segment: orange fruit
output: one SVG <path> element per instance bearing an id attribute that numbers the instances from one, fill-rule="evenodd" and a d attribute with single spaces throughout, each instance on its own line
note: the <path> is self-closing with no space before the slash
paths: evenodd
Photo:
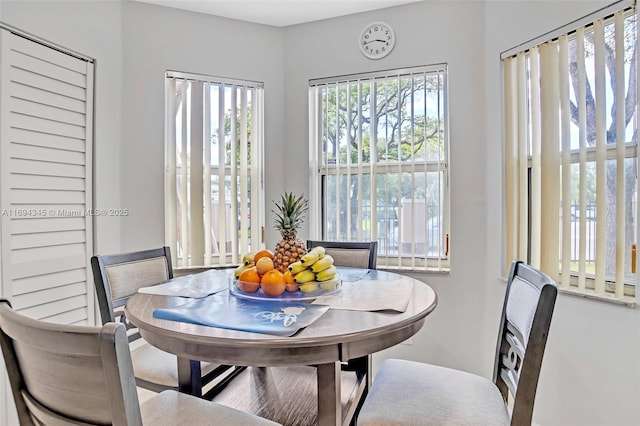
<path id="1" fill-rule="evenodd" d="M 270 271 L 274 269 L 274 263 L 272 259 L 267 257 L 261 257 L 257 262 L 255 266 L 255 267 L 257 271 L 261 276 Z"/>
<path id="2" fill-rule="evenodd" d="M 256 265 L 260 258 L 266 257 L 270 258 L 272 261 L 274 258 L 274 254 L 271 250 L 267 249 L 265 249 L 258 251 L 254 256 L 254 262 Z"/>
<path id="3" fill-rule="evenodd" d="M 285 284 L 283 275 L 279 270 L 273 269 L 268 271 L 262 276 L 261 283 L 261 287 L 264 293 L 269 296 L 278 296 L 282 294 L 285 290 L 286 284 Z"/>
<path id="4" fill-rule="evenodd" d="M 291 292 L 299 291 L 298 290 L 298 284 L 294 282 L 294 277 L 291 271 L 287 270 L 286 270 L 283 275 L 284 281 L 286 285 L 286 291 Z"/>
<path id="5" fill-rule="evenodd" d="M 284 281 L 287 284 L 292 284 L 295 282 L 294 279 L 292 272 L 287 269 L 284 273 L 283 275 Z"/>
<path id="6" fill-rule="evenodd" d="M 299 290 L 299 286 L 298 284 L 294 282 L 295 283 L 287 283 L 285 289 L 289 292 L 295 292 Z"/>
<path id="7" fill-rule="evenodd" d="M 261 278 L 260 275 L 257 270 L 256 267 L 252 267 L 243 271 L 240 275 L 238 279 L 240 281 L 250 283 L 260 283 Z"/>
<path id="8" fill-rule="evenodd" d="M 243 291 L 247 293 L 253 293 L 257 292 L 260 287 L 259 283 L 250 282 L 238 281 L 238 288 Z"/>

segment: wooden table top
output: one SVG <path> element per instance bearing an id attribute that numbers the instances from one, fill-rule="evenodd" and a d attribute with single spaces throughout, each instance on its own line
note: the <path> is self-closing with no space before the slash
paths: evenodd
<path id="1" fill-rule="evenodd" d="M 139 293 L 130 298 L 125 308 L 127 318 L 139 328 L 142 336 L 150 343 L 168 352 L 187 358 L 235 365 L 274 366 L 320 364 L 346 360 L 370 354 L 402 342 L 416 333 L 423 326 L 426 316 L 437 306 L 437 296 L 431 287 L 418 280 L 386 271 L 374 270 L 367 275 L 366 280 L 391 281 L 400 278 L 413 281 L 413 293 L 406 311 L 402 313 L 390 311 L 369 312 L 338 309 L 330 309 L 312 324 L 290 337 L 281 337 L 272 335 L 231 330 L 153 318 L 154 309 L 173 307 L 184 303 L 184 298 Z M 227 292 L 220 297 L 237 297 Z"/>

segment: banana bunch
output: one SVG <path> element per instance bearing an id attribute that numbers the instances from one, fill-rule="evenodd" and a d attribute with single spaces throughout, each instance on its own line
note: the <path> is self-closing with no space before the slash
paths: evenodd
<path id="1" fill-rule="evenodd" d="M 238 268 L 234 271 L 234 275 L 237 280 L 244 270 L 248 269 L 255 266 L 254 259 L 256 252 L 251 252 L 253 253 L 248 253 L 243 256 L 242 261 L 242 262 Z"/>
<path id="2" fill-rule="evenodd" d="M 290 264 L 288 268 L 294 276 L 294 281 L 299 284 L 301 292 L 311 292 L 317 290 L 321 284 L 330 281 L 335 277 L 337 272 L 336 268 L 333 264 L 334 260 L 332 256 L 327 254 L 324 247 L 319 246 L 312 249 L 302 257 L 300 261 Z M 322 285 L 323 288 L 327 288 L 328 282 L 327 285 Z M 334 288 L 338 283 L 333 283 Z"/>

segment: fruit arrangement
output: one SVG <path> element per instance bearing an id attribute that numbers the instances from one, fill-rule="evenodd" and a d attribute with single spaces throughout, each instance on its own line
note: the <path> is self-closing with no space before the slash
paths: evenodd
<path id="1" fill-rule="evenodd" d="M 308 252 L 304 241 L 297 237 L 297 232 L 304 221 L 304 215 L 308 210 L 308 200 L 304 199 L 303 195 L 295 196 L 291 193 L 284 192 L 279 203 L 274 201 L 275 227 L 281 234 L 282 240 L 277 243 L 274 251 L 266 249 L 244 255 L 240 266 L 236 269 L 235 274 L 238 288 L 245 293 L 256 293 L 260 289 L 268 296 L 277 297 L 286 291 L 292 293 L 299 291 L 303 293 L 310 293 L 320 290 L 336 290 L 340 282 L 331 255 L 326 255 L 324 247 L 316 247 Z"/>
<path id="2" fill-rule="evenodd" d="M 319 246 L 314 248 L 295 262 L 289 265 L 284 273 L 277 269 L 274 262 L 274 254 L 271 250 L 265 249 L 255 253 L 246 254 L 243 258 L 243 264 L 236 269 L 234 275 L 237 281 L 237 288 L 246 293 L 256 293 L 260 288 L 265 295 L 276 298 L 286 291 L 291 293 L 299 291 L 303 293 L 310 293 L 320 290 L 330 291 L 338 288 L 340 280 L 332 257 L 325 253 L 325 249 Z"/>

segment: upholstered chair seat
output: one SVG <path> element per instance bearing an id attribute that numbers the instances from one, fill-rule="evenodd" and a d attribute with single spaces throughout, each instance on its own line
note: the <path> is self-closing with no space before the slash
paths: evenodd
<path id="1" fill-rule="evenodd" d="M 90 425 L 137 426 L 180 426 L 184 425 L 257 426 L 278 424 L 263 418 L 222 405 L 171 390 L 163 391 L 140 404 L 133 374 L 127 333 L 124 325 L 110 322 L 101 327 L 59 324 L 32 319 L 14 311 L 7 300 L 0 299 L 0 344 L 20 425 Z"/>
<path id="2" fill-rule="evenodd" d="M 164 391 L 141 405 L 142 424 L 153 426 L 172 425 L 176 426 L 197 425 L 244 426 L 273 426 L 278 424 L 269 420 L 213 402 L 207 401 L 200 398 L 196 398 L 174 391 Z"/>
<path id="3" fill-rule="evenodd" d="M 440 426 L 447 425 L 466 426 L 489 425 L 495 426 L 508 425 L 510 421 L 509 414 L 504 401 L 498 389 L 489 379 L 465 372 L 448 368 L 406 360 L 390 359 L 383 362 L 382 367 L 375 378 L 375 385 L 369 394 L 358 419 L 358 426 Z"/>
<path id="4" fill-rule="evenodd" d="M 505 294 L 494 361 L 494 371 L 492 380 L 465 372 L 428 364 L 403 360 L 391 359 L 384 361 L 380 367 L 356 421 L 359 426 L 427 425 L 486 426 L 506 425 L 521 426 L 532 424 L 533 411 L 539 375 L 557 295 L 557 286 L 553 279 L 519 260 L 512 263 Z"/>

